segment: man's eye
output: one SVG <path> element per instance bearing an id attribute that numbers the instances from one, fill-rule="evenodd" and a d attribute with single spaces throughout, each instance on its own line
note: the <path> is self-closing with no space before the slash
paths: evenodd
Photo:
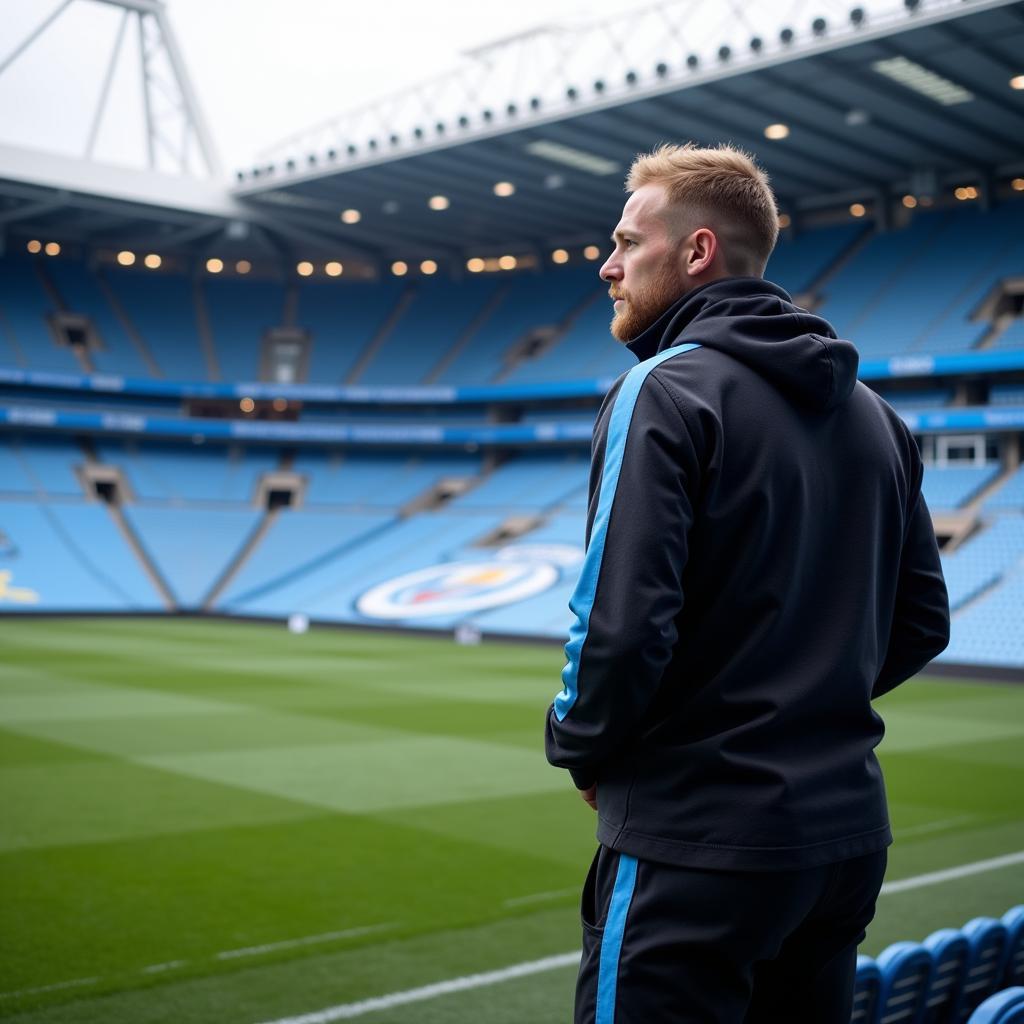
<path id="1" fill-rule="evenodd" d="M 628 248 L 636 244 L 635 240 L 631 239 L 624 239 L 624 247 Z"/>

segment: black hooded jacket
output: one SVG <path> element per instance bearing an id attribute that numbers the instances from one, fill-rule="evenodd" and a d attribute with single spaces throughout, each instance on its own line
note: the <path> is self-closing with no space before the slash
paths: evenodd
<path id="1" fill-rule="evenodd" d="M 858 352 L 824 320 L 795 305 L 784 290 L 762 279 L 729 277 L 688 292 L 628 346 L 642 362 L 618 379 L 601 408 L 594 436 L 586 558 L 570 605 L 576 617 L 566 649 L 564 688 L 547 713 L 546 748 L 550 763 L 569 769 L 578 788 L 597 784 L 600 842 L 640 858 L 696 867 L 760 870 L 820 865 L 876 851 L 891 843 L 883 780 L 874 752 L 885 728 L 869 702 L 917 672 L 948 644 L 948 601 L 932 524 L 921 490 L 922 465 L 914 438 L 892 408 L 856 379 Z"/>

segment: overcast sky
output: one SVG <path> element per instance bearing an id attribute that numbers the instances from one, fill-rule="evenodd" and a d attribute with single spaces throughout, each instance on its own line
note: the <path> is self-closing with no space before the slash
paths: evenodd
<path id="1" fill-rule="evenodd" d="M 475 3 L 453 0 L 440 4 L 393 0 L 169 0 L 166 6 L 227 172 L 251 165 L 259 150 L 298 130 L 454 66 L 461 51 L 537 24 L 599 16 L 636 8 L 637 0 L 515 0 L 511 3 Z M 83 155 L 123 12 L 96 0 L 76 0 L 0 78 L 0 141 Z M 98 159 L 141 164 L 143 139 L 136 27 L 130 24 L 112 85 L 111 102 L 98 132 L 94 155 Z M 1 0 L 0 61 L 63 0 Z"/>

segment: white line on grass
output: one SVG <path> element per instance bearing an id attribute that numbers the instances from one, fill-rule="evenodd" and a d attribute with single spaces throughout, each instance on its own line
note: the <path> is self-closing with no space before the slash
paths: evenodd
<path id="1" fill-rule="evenodd" d="M 148 966 L 142 969 L 142 973 L 149 974 L 159 973 L 179 967 L 183 966 L 188 962 L 185 960 L 175 960 L 167 962 Z"/>
<path id="2" fill-rule="evenodd" d="M 220 952 L 215 955 L 218 960 L 225 960 L 261 954 L 289 948 L 326 942 L 339 939 L 365 935 L 396 928 L 398 923 L 393 922 L 326 933 L 261 945 Z"/>
<path id="3" fill-rule="evenodd" d="M 503 902 L 504 907 L 512 907 L 547 901 L 557 899 L 569 895 L 579 893 L 579 887 L 573 887 L 564 889 L 538 893 L 516 898 L 508 899 Z"/>
<path id="4" fill-rule="evenodd" d="M 498 970 L 465 976 L 357 1002 L 337 1006 L 304 1015 L 282 1019 L 267 1024 L 329 1024 L 334 1021 L 354 1018 L 369 1013 L 429 999 L 444 995 L 492 985 L 518 978 L 578 964 L 581 956 L 579 950 L 519 964 Z"/>
<path id="5" fill-rule="evenodd" d="M 0 993 L 0 998 L 8 998 L 32 994 L 36 994 L 74 987 L 87 986 L 95 984 L 100 980 L 97 976 L 91 978 L 77 979 L 44 986 Z"/>
<path id="6" fill-rule="evenodd" d="M 1024 850 L 1015 853 L 916 876 L 887 883 L 882 886 L 881 894 L 885 895 L 937 884 L 1018 864 L 1024 863 Z"/>
<path id="7" fill-rule="evenodd" d="M 494 971 L 465 976 L 347 1004 L 343 1004 L 299 1016 L 283 1018 L 263 1024 L 330 1024 L 335 1021 L 354 1018 L 370 1013 L 472 989 L 485 987 L 522 977 L 573 965 L 579 962 L 581 953 L 576 951 L 518 964 Z M 995 870 L 1024 862 L 1024 850 L 1019 852 L 895 881 L 884 885 L 880 893 L 884 895 L 937 884 L 947 881 Z"/>
<path id="8" fill-rule="evenodd" d="M 973 813 L 945 819 L 928 822 L 907 828 L 897 829 L 896 834 L 898 839 L 941 831 L 975 820 L 978 816 Z"/>

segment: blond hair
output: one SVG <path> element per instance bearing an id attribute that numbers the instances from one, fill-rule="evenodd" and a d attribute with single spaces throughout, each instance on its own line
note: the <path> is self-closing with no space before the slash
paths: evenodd
<path id="1" fill-rule="evenodd" d="M 666 187 L 670 201 L 684 212 L 691 231 L 702 226 L 711 227 L 720 239 L 727 270 L 736 275 L 761 276 L 777 241 L 778 217 L 775 198 L 767 176 L 747 153 L 728 144 L 706 149 L 688 143 L 682 145 L 663 144 L 650 153 L 637 155 L 626 178 L 626 190 L 631 193 L 645 185 L 655 183 Z"/>

